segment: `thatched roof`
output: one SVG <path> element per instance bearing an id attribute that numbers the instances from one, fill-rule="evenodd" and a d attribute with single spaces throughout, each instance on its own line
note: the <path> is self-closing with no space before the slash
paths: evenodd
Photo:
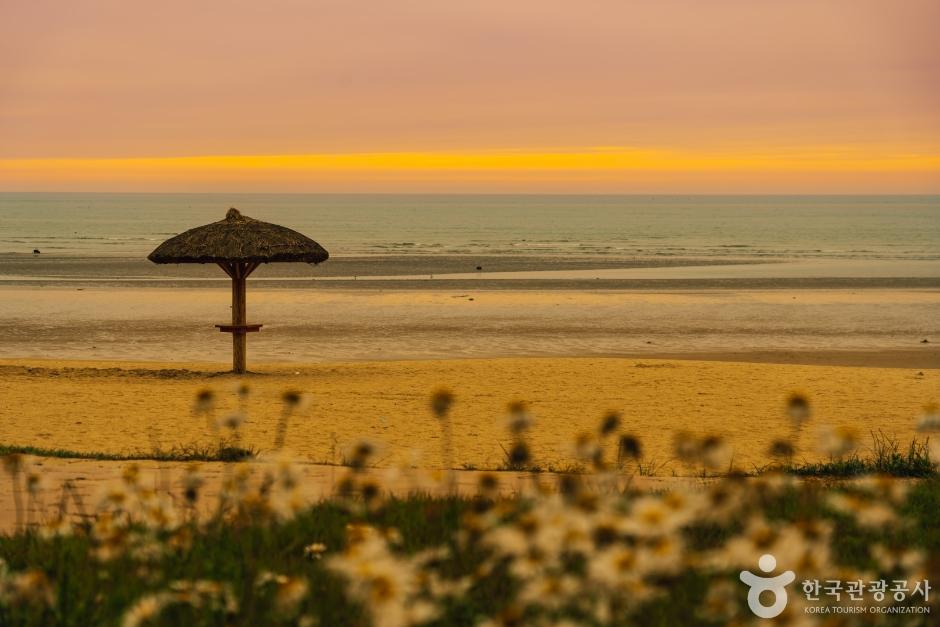
<path id="1" fill-rule="evenodd" d="M 191 229 L 164 242 L 148 256 L 149 260 L 158 264 L 181 263 L 211 263 L 244 262 L 262 263 L 277 262 L 303 262 L 316 264 L 326 260 L 330 254 L 315 241 L 291 229 L 244 216 L 236 209 L 230 208 L 224 220 Z"/>

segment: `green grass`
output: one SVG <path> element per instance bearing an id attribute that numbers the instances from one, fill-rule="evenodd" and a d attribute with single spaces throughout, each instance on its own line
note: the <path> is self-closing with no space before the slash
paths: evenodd
<path id="1" fill-rule="evenodd" d="M 928 443 L 912 440 L 904 449 L 897 440 L 879 432 L 872 432 L 872 445 L 869 454 L 861 455 L 857 453 L 844 457 L 821 462 L 811 463 L 787 464 L 768 468 L 778 469 L 800 477 L 826 477 L 843 478 L 874 474 L 897 477 L 909 477 L 922 478 L 936 476 L 936 469 L 929 455 Z"/>
<path id="2" fill-rule="evenodd" d="M 305 578 L 311 588 L 299 611 L 316 617 L 321 625 L 367 625 L 362 610 L 345 599 L 342 582 L 327 571 L 322 562 L 303 557 L 303 547 L 310 542 L 323 542 L 331 553 L 345 546 L 344 529 L 348 522 L 361 521 L 380 527 L 393 527 L 401 531 L 405 553 L 444 544 L 455 548 L 454 557 L 444 565 L 449 574 L 470 574 L 485 557 L 474 549 L 459 549 L 454 539 L 463 512 L 474 505 L 472 499 L 413 497 L 387 501 L 380 510 L 357 516 L 332 501 L 315 506 L 286 524 L 215 525 L 194 530 L 190 549 L 172 552 L 146 567 L 126 557 L 99 564 L 88 561 L 91 540 L 81 535 L 45 541 L 30 533 L 0 537 L 0 555 L 13 570 L 39 568 L 56 583 L 58 602 L 53 610 L 24 606 L 0 607 L 0 625 L 53 625 L 77 626 L 119 623 L 122 612 L 141 596 L 177 579 L 212 579 L 231 582 L 240 601 L 240 613 L 230 619 L 181 607 L 163 613 L 159 625 L 261 625 L 292 624 L 289 617 L 278 617 L 272 610 L 271 599 L 253 585 L 259 573 L 266 570 Z M 832 548 L 835 561 L 862 568 L 871 566 L 860 549 L 883 538 L 856 526 L 848 517 L 825 512 L 824 499 L 829 488 L 818 486 L 784 491 L 762 505 L 771 519 L 793 521 L 822 514 L 833 520 L 837 528 Z M 708 625 L 696 613 L 711 579 L 689 571 L 671 581 L 671 594 L 648 603 L 640 613 L 644 625 Z M 895 540 L 937 556 L 940 551 L 940 526 L 934 524 L 940 511 L 940 481 L 931 478 L 915 484 L 904 512 L 911 524 L 897 531 Z M 449 606 L 437 625 L 472 625 L 482 616 L 492 616 L 510 603 L 515 588 L 507 574 L 498 569 Z M 734 526 L 725 529 L 706 525 L 690 527 L 685 533 L 688 544 L 700 549 L 716 546 L 736 531 Z M 615 616 L 612 625 L 630 624 Z"/>
<path id="3" fill-rule="evenodd" d="M 244 612 L 234 624 L 243 625 L 278 624 L 270 609 L 270 600 L 260 595 L 253 584 L 261 571 L 306 576 L 311 590 L 300 611 L 319 616 L 320 625 L 343 625 L 361 622 L 361 611 L 344 600 L 342 584 L 318 563 L 303 557 L 303 547 L 312 542 L 322 542 L 333 551 L 345 544 L 345 525 L 355 519 L 348 511 L 334 504 L 325 503 L 313 508 L 286 524 L 236 526 L 219 524 L 195 533 L 191 549 L 167 557 L 157 565 L 163 580 L 190 579 L 214 579 L 232 583 Z M 87 537 L 77 536 L 41 541 L 33 534 L 21 534 L 14 537 L 0 537 L 0 555 L 14 571 L 28 567 L 42 569 L 58 586 L 59 610 L 33 613 L 0 607 L 0 625 L 35 625 L 48 624 L 82 626 L 119 623 L 120 614 L 140 596 L 159 587 L 138 574 L 137 562 L 124 558 L 107 563 L 96 570 L 89 570 L 88 554 L 93 544 Z M 389 501 L 381 512 L 368 516 L 370 523 L 398 528 L 405 538 L 405 549 L 410 551 L 445 543 L 458 524 L 459 513 L 467 506 L 468 501 L 416 498 Z M 208 621 L 181 607 L 165 613 L 162 624 L 209 625 L 227 623 Z"/>
<path id="4" fill-rule="evenodd" d="M 936 466 L 929 456 L 928 442 L 914 439 L 905 448 L 895 439 L 881 432 L 871 432 L 872 443 L 868 452 L 864 454 L 857 453 L 821 462 L 795 462 L 772 464 L 755 469 L 750 475 L 758 475 L 771 471 L 780 471 L 800 477 L 847 478 L 871 474 L 899 477 L 925 478 L 937 476 Z M 234 446 L 231 442 L 223 440 L 212 445 L 183 445 L 164 450 L 159 449 L 121 454 L 76 451 L 0 444 L 0 457 L 12 453 L 49 457 L 111 461 L 135 461 L 146 460 L 172 462 L 206 461 L 224 462 L 239 461 L 256 457 L 259 451 L 251 447 Z M 514 464 L 506 459 L 496 467 L 481 467 L 468 463 L 461 465 L 460 470 L 474 470 L 494 472 L 514 472 L 576 474 L 592 472 L 587 466 L 578 463 Z M 670 465 L 669 461 L 659 463 L 654 460 L 640 460 L 624 468 L 622 472 L 655 477 Z M 323 465 L 350 466 L 350 462 L 341 456 L 339 460 L 316 462 Z M 723 476 L 719 473 L 706 475 L 710 477 Z"/>
<path id="5" fill-rule="evenodd" d="M 182 445 L 167 449 L 157 449 L 120 454 L 100 452 L 85 452 L 62 449 L 0 444 L 0 457 L 10 454 L 16 454 L 73 459 L 87 459 L 103 461 L 139 461 L 146 460 L 172 462 L 232 462 L 251 458 L 257 456 L 257 451 L 250 447 L 235 446 L 225 440 L 211 445 Z"/>

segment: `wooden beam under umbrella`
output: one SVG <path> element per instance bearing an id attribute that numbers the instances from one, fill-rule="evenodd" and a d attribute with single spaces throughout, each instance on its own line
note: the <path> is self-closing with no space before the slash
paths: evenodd
<path id="1" fill-rule="evenodd" d="M 232 321 L 231 325 L 220 324 L 215 326 L 222 332 L 232 333 L 233 339 L 233 373 L 245 373 L 247 365 L 247 333 L 260 331 L 262 324 L 247 324 L 247 277 L 261 264 L 249 262 L 218 263 L 218 265 L 232 278 Z"/>

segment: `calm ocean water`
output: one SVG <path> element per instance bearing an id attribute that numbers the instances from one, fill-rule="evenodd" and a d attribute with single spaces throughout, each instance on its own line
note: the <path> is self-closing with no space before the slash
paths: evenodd
<path id="1" fill-rule="evenodd" d="M 427 254 L 607 256 L 836 258 L 879 259 L 940 259 L 940 196 L 588 196 L 221 194 L 143 194 L 1 193 L 0 198 L 0 253 L 29 253 L 35 248 L 52 255 L 141 257 L 173 234 L 223 217 L 228 206 L 235 206 L 250 216 L 296 228 L 324 244 L 334 256 L 414 253 Z"/>

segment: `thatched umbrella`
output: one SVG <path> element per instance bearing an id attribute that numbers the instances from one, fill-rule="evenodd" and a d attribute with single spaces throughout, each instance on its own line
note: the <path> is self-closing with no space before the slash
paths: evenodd
<path id="1" fill-rule="evenodd" d="M 216 263 L 232 278 L 232 325 L 216 325 L 221 331 L 233 333 L 233 371 L 240 374 L 246 371 L 246 333 L 260 331 L 262 324 L 246 324 L 246 279 L 260 264 L 275 262 L 302 262 L 316 264 L 325 261 L 330 254 L 315 241 L 293 230 L 243 216 L 236 208 L 230 208 L 223 220 L 189 230 L 164 242 L 147 257 L 156 264 L 185 263 Z"/>

